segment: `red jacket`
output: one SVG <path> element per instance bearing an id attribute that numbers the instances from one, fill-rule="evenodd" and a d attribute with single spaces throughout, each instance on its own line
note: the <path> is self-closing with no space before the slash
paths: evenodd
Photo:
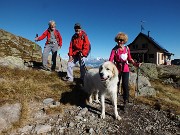
<path id="1" fill-rule="evenodd" d="M 68 54 L 69 56 L 73 56 L 77 55 L 77 53 L 81 51 L 83 56 L 86 57 L 87 57 L 90 47 L 90 43 L 87 35 L 83 30 L 78 34 L 74 34 L 72 37 L 69 48 L 69 52 Z"/>
<path id="2" fill-rule="evenodd" d="M 43 40 L 46 36 L 47 38 L 47 40 L 45 44 L 47 45 L 49 40 L 50 40 L 50 36 L 51 36 L 48 28 L 38 39 L 38 41 Z M 54 34 L 56 38 L 57 42 L 59 46 L 62 46 L 62 38 L 58 30 L 54 30 Z"/>

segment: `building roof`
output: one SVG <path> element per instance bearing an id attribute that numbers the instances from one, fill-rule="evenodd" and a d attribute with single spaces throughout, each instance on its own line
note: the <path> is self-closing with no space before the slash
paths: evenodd
<path id="1" fill-rule="evenodd" d="M 128 46 L 132 44 L 136 41 L 139 36 L 143 36 L 145 38 L 150 42 L 156 46 L 158 48 L 164 52 L 165 54 L 169 55 L 173 55 L 175 54 L 171 53 L 168 51 L 157 42 L 151 37 L 141 32 L 140 32 L 133 42 L 128 45 Z"/>

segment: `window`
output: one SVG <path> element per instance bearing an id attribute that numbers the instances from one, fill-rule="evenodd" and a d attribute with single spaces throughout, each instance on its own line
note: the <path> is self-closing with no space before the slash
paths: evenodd
<path id="1" fill-rule="evenodd" d="M 149 54 L 149 58 L 154 58 L 154 54 Z"/>
<path id="2" fill-rule="evenodd" d="M 134 45 L 133 44 L 133 49 L 138 49 L 138 44 Z"/>
<path id="3" fill-rule="evenodd" d="M 136 46 L 136 49 L 138 49 L 138 45 L 136 44 L 135 48 Z"/>
<path id="4" fill-rule="evenodd" d="M 142 44 L 142 48 L 147 48 L 147 44 Z"/>
<path id="5" fill-rule="evenodd" d="M 135 45 L 133 45 L 133 49 L 135 49 Z"/>

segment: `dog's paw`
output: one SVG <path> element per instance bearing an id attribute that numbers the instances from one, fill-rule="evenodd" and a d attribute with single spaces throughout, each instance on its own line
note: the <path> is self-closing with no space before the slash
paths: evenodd
<path id="1" fill-rule="evenodd" d="M 116 117 L 117 120 L 121 120 L 122 119 L 118 114 Z"/>
<path id="2" fill-rule="evenodd" d="M 105 119 L 105 114 L 101 114 L 100 118 L 101 116 L 101 119 Z"/>

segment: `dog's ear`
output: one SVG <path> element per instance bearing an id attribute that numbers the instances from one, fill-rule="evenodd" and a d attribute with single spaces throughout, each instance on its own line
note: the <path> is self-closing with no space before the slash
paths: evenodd
<path id="1" fill-rule="evenodd" d="M 102 64 L 99 68 L 99 73 L 102 69 Z"/>

